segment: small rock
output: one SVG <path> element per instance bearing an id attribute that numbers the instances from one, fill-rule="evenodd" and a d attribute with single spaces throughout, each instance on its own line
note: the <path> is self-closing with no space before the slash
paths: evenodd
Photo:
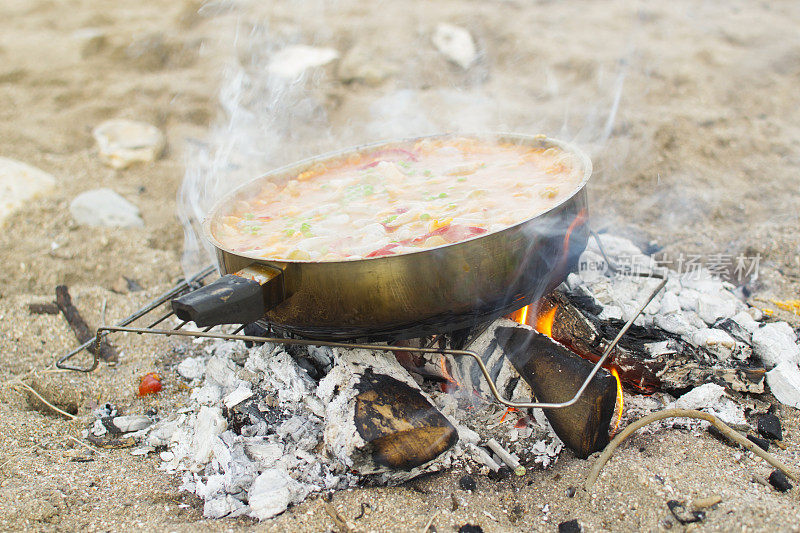
<path id="1" fill-rule="evenodd" d="M 205 362 L 203 358 L 199 357 L 188 357 L 178 365 L 177 370 L 180 376 L 190 381 L 202 377 L 205 372 Z"/>
<path id="2" fill-rule="evenodd" d="M 764 451 L 768 451 L 769 446 L 769 442 L 762 438 L 757 437 L 749 433 L 746 438 L 755 444 Z"/>
<path id="3" fill-rule="evenodd" d="M 167 451 L 162 451 L 159 455 L 160 459 L 164 462 L 168 462 L 174 459 L 174 453 L 170 451 L 166 450 Z"/>
<path id="4" fill-rule="evenodd" d="M 566 521 L 559 524 L 558 529 L 558 533 L 580 533 L 583 531 L 577 519 L 571 519 L 573 520 Z"/>
<path id="5" fill-rule="evenodd" d="M 469 475 L 464 475 L 459 481 L 459 486 L 462 490 L 469 491 L 474 491 L 477 487 L 476 479 Z"/>
<path id="6" fill-rule="evenodd" d="M 757 423 L 757 429 L 759 434 L 766 439 L 777 440 L 782 440 L 782 429 L 780 419 L 775 415 L 770 412 L 759 417 Z"/>
<path id="7" fill-rule="evenodd" d="M 769 370 L 785 361 L 796 364 L 800 363 L 800 347 L 797 343 L 797 338 L 791 326 L 785 322 L 767 323 L 755 330 L 752 335 L 753 351 Z"/>
<path id="8" fill-rule="evenodd" d="M 458 533 L 483 533 L 483 528 L 479 525 L 469 524 L 465 524 L 459 528 Z"/>
<path id="9" fill-rule="evenodd" d="M 55 188 L 56 180 L 53 176 L 33 166 L 11 159 L 0 157 L 0 225 L 11 214 L 34 199 L 50 192 Z"/>
<path id="10" fill-rule="evenodd" d="M 721 496 L 717 495 L 713 495 L 705 498 L 700 498 L 693 500 L 692 504 L 695 509 L 705 509 L 719 504 L 722 500 Z"/>
<path id="11" fill-rule="evenodd" d="M 795 363 L 788 361 L 784 361 L 776 366 L 766 374 L 767 382 L 773 395 L 782 403 L 796 408 L 800 408 L 800 371 Z"/>
<path id="12" fill-rule="evenodd" d="M 75 220 L 79 225 L 95 227 L 99 226 L 128 228 L 143 227 L 145 223 L 141 220 L 139 209 L 117 193 L 110 189 L 104 188 L 91 190 L 81 194 L 74 198 L 70 205 L 70 212 Z"/>
<path id="13" fill-rule="evenodd" d="M 146 123 L 122 119 L 114 119 L 102 123 L 93 130 L 93 136 L 97 143 L 101 159 L 108 165 L 116 169 L 124 169 L 135 163 L 155 161 L 161 154 L 165 146 L 165 137 L 158 128 Z"/>
<path id="14" fill-rule="evenodd" d="M 146 428 L 152 424 L 152 420 L 146 416 L 138 415 L 125 415 L 115 417 L 111 420 L 113 424 L 121 433 L 125 433 L 139 431 Z"/>
<path id="15" fill-rule="evenodd" d="M 566 493 L 567 497 L 571 498 L 574 497 L 577 491 L 575 487 L 573 486 L 571 486 L 566 489 Z"/>
<path id="16" fill-rule="evenodd" d="M 684 504 L 675 500 L 671 500 L 667 502 L 668 508 L 674 517 L 683 525 L 701 521 L 705 518 L 705 512 L 701 511 L 687 511 Z"/>
<path id="17" fill-rule="evenodd" d="M 465 70 L 471 67 L 477 58 L 477 50 L 473 39 L 470 33 L 465 29 L 451 24 L 443 23 L 438 24 L 432 37 L 432 41 L 435 47 L 449 60 L 458 65 Z"/>
<path id="18" fill-rule="evenodd" d="M 301 75 L 308 69 L 323 66 L 339 58 L 339 52 L 332 48 L 315 47 L 304 45 L 292 45 L 282 49 L 274 54 L 271 59 L 267 68 L 270 75 L 281 78 L 288 79 L 294 79 Z"/>
<path id="19" fill-rule="evenodd" d="M 791 489 L 793 486 L 789 481 L 783 472 L 779 470 L 774 470 L 770 475 L 768 479 L 769 483 L 777 490 L 781 492 L 785 492 Z"/>

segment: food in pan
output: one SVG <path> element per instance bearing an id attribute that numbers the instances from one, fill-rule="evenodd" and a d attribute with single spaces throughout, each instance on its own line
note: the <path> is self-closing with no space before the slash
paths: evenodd
<path id="1" fill-rule="evenodd" d="M 556 147 L 542 148 L 516 144 L 458 137 L 454 138 L 428 138 L 318 162 L 281 184 L 265 180 L 246 194 L 239 193 L 216 212 L 210 230 L 221 245 L 236 253 L 268 259 L 330 261 L 368 258 L 407 253 L 459 242 L 515 225 L 550 209 L 571 195 L 581 184 L 584 173 L 572 155 Z"/>

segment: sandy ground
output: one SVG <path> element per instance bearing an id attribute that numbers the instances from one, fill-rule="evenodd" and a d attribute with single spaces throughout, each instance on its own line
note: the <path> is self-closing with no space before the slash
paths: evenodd
<path id="1" fill-rule="evenodd" d="M 795 2 L 680 2 L 639 4 L 631 2 L 350 2 L 282 2 L 241 8 L 245 25 L 269 19 L 277 41 L 312 42 L 346 51 L 361 47 L 387 78 L 378 84 L 342 83 L 332 67 L 313 81 L 311 121 L 296 126 L 300 133 L 324 123 L 324 134 L 299 136 L 295 145 L 264 157 L 263 169 L 299 154 L 384 137 L 457 128 L 544 132 L 578 142 L 592 154 L 596 170 L 590 191 L 595 225 L 660 245 L 670 254 L 760 255 L 760 277 L 748 285 L 757 298 L 795 299 L 800 291 L 800 110 L 797 88 L 800 77 L 800 6 Z M 76 304 L 96 326 L 105 301 L 110 323 L 168 287 L 181 273 L 182 231 L 175 217 L 175 197 L 186 167 L 186 138 L 206 139 L 218 113 L 217 94 L 231 53 L 236 17 L 216 2 L 197 15 L 200 2 L 7 0 L 0 7 L 0 154 L 40 167 L 58 178 L 57 191 L 24 207 L 7 221 L 0 236 L 0 399 L 0 528 L 44 530 L 202 529 L 329 530 L 335 527 L 320 500 L 310 500 L 261 525 L 248 519 L 206 521 L 199 501 L 177 491 L 177 481 L 157 470 L 157 460 L 131 457 L 125 449 L 92 454 L 68 436 L 79 436 L 93 405 L 111 401 L 130 414 L 154 407 L 168 413 L 189 398 L 172 371 L 177 358 L 165 340 L 118 336 L 121 361 L 86 375 L 45 370 L 75 340 L 60 316 L 28 315 L 27 302 L 52 300 L 55 284 L 69 284 Z M 681 529 L 670 516 L 665 502 L 720 494 L 722 501 L 695 530 L 800 531 L 799 489 L 781 495 L 751 480 L 770 471 L 764 464 L 702 433 L 672 430 L 636 436 L 611 462 L 591 492 L 567 497 L 567 487 L 580 487 L 591 463 L 564 453 L 554 468 L 499 482 L 480 477 L 475 494 L 458 490 L 458 471 L 397 487 L 361 489 L 335 494 L 332 504 L 361 530 L 421 530 L 431 517 L 438 531 L 451 531 L 466 523 L 478 523 L 487 531 L 525 530 L 554 531 L 561 521 L 577 518 L 589 532 Z M 104 166 L 98 158 L 90 130 L 105 119 L 122 117 L 148 121 L 166 132 L 169 147 L 161 160 L 119 172 Z M 99 187 L 110 187 L 141 207 L 144 230 L 83 228 L 72 221 L 67 205 L 78 192 Z M 481 55 L 468 74 L 443 60 L 429 42 L 437 22 L 459 23 L 474 33 Z M 800 418 L 796 409 L 781 408 L 788 449 L 778 454 L 789 463 L 800 464 Z M 29 400 L 14 383 L 19 377 L 83 419 L 69 422 Z M 140 400 L 134 394 L 137 377 L 154 369 L 164 373 L 166 388 L 159 396 Z M 139 282 L 146 290 L 125 296 L 110 290 L 122 274 Z M 103 37 L 88 44 L 79 31 L 96 28 Z M 613 122 L 607 121 L 620 85 L 623 90 Z M 355 521 L 363 502 L 373 511 Z"/>

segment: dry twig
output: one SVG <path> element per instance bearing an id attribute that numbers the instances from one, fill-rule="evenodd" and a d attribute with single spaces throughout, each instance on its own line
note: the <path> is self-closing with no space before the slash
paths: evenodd
<path id="1" fill-rule="evenodd" d="M 429 530 L 434 520 L 435 516 L 434 514 L 433 516 L 431 516 L 426 524 L 422 530 L 422 532 L 420 533 L 428 533 Z"/>
<path id="2" fill-rule="evenodd" d="M 34 389 L 30 386 L 20 380 L 18 380 L 14 382 L 13 381 L 12 386 L 21 386 L 40 400 L 44 404 L 53 410 L 66 417 L 71 420 L 74 420 L 78 417 L 61 409 L 57 407 L 48 401 L 43 397 Z"/>
<path id="3" fill-rule="evenodd" d="M 353 533 L 354 529 L 350 525 L 341 515 L 330 502 L 323 502 L 325 509 L 327 513 L 333 520 L 339 530 L 345 533 Z"/>
<path id="4" fill-rule="evenodd" d="M 800 481 L 800 475 L 771 454 L 762 449 L 712 415 L 698 410 L 682 409 L 675 408 L 661 411 L 644 417 L 628 426 L 622 431 L 610 442 L 592 467 L 584 486 L 586 490 L 590 489 L 597 479 L 602 468 L 609 459 L 617 447 L 629 436 L 639 429 L 655 421 L 670 418 L 691 418 L 704 420 L 709 422 L 730 440 L 738 444 L 757 455 L 792 479 Z"/>

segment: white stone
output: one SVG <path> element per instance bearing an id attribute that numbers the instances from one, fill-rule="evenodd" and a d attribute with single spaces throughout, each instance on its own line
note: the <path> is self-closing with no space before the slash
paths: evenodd
<path id="1" fill-rule="evenodd" d="M 800 408 L 800 370 L 796 364 L 789 361 L 782 361 L 766 374 L 766 379 L 772 393 L 781 403 L 792 406 L 796 408 Z"/>
<path id="2" fill-rule="evenodd" d="M 477 50 L 473 39 L 469 31 L 461 27 L 446 23 L 441 23 L 436 26 L 432 39 L 434 46 L 449 60 L 466 70 L 474 63 L 477 58 Z"/>
<path id="3" fill-rule="evenodd" d="M 289 79 L 293 79 L 303 74 L 306 70 L 317 67 L 323 66 L 339 58 L 339 52 L 332 48 L 320 47 L 314 47 L 306 45 L 292 45 L 284 48 L 273 55 L 267 67 L 270 75 L 280 78 Z"/>
<path id="4" fill-rule="evenodd" d="M 242 383 L 232 392 L 227 395 L 223 400 L 223 402 L 228 409 L 232 408 L 253 396 L 253 392 L 251 391 L 249 387 Z"/>
<path id="5" fill-rule="evenodd" d="M 144 227 L 138 208 L 113 190 L 104 188 L 84 192 L 73 199 L 70 205 L 70 212 L 73 218 L 79 225 L 96 227 L 99 226 L 129 228 Z"/>
<path id="6" fill-rule="evenodd" d="M 93 130 L 93 135 L 98 147 L 100 158 L 108 165 L 116 169 L 124 169 L 136 163 L 151 162 L 156 160 L 161 154 L 165 146 L 165 137 L 158 128 L 147 123 L 122 119 L 114 119 L 102 123 Z"/>
<path id="7" fill-rule="evenodd" d="M 160 452 L 159 456 L 162 461 L 167 462 L 168 462 L 174 459 L 174 453 L 168 450 L 167 450 Z"/>
<path id="8" fill-rule="evenodd" d="M 701 409 L 711 407 L 718 402 L 724 393 L 724 387 L 711 383 L 706 383 L 687 392 L 675 401 L 675 407 L 683 409 Z"/>
<path id="9" fill-rule="evenodd" d="M 754 352 L 761 360 L 769 370 L 783 362 L 790 362 L 796 365 L 800 362 L 800 347 L 797 343 L 797 338 L 791 326 L 785 322 L 776 322 L 763 325 L 754 331 L 752 337 L 752 344 Z"/>
<path id="10" fill-rule="evenodd" d="M 0 226 L 13 213 L 32 200 L 49 193 L 55 188 L 56 180 L 53 176 L 37 168 L 22 162 L 6 158 L 0 156 Z"/>
<path id="11" fill-rule="evenodd" d="M 248 500 L 251 510 L 250 515 L 260 520 L 271 518 L 285 511 L 290 503 L 298 500 L 298 496 L 305 492 L 300 484 L 281 469 L 271 468 L 261 473 L 256 479 L 248 491 Z"/>
<path id="12" fill-rule="evenodd" d="M 123 433 L 139 431 L 151 425 L 152 421 L 149 417 L 141 415 L 127 415 L 123 416 L 118 416 L 112 419 L 113 424 Z"/>
<path id="13" fill-rule="evenodd" d="M 201 357 L 187 357 L 178 365 L 177 370 L 182 377 L 190 381 L 202 377 L 205 372 L 205 360 Z"/>
<path id="14" fill-rule="evenodd" d="M 737 310 L 736 302 L 730 299 L 725 298 L 718 294 L 708 293 L 701 293 L 698 298 L 697 303 L 697 312 L 701 319 L 708 325 L 712 325 L 718 320 L 722 318 L 729 318 L 733 316 Z"/>

